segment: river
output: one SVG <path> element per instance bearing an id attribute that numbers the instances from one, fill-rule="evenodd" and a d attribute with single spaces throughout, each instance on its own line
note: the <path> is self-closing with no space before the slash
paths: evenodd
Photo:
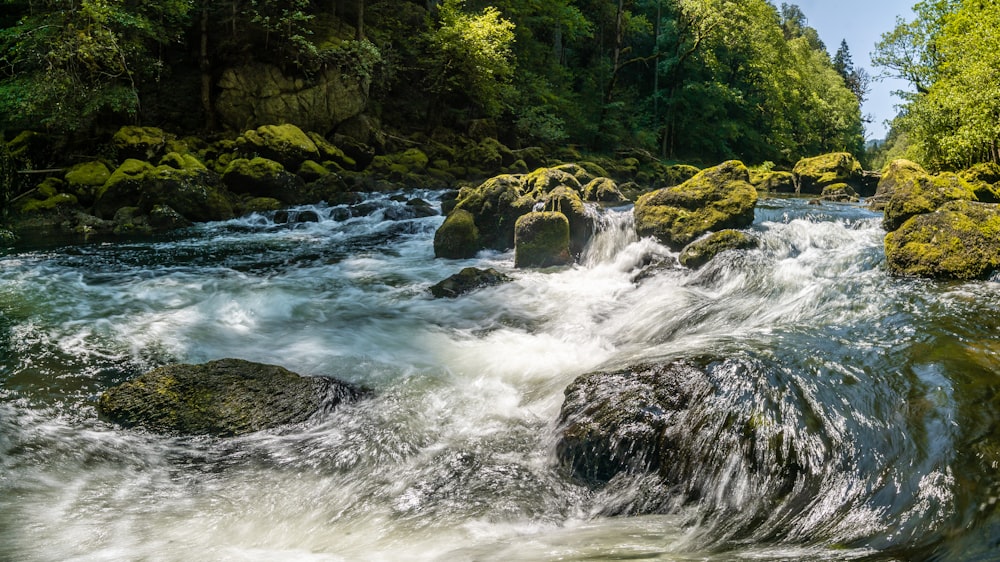
<path id="1" fill-rule="evenodd" d="M 946 283 L 890 277 L 885 271 L 880 215 L 850 204 L 809 205 L 802 199 L 762 199 L 752 229 L 762 242 L 756 250 L 724 254 L 696 273 L 679 267 L 668 248 L 633 235 L 628 207 L 604 210 L 598 232 L 577 266 L 543 271 L 513 270 L 513 253 L 485 253 L 471 260 L 435 260 L 432 239 L 442 217 L 396 220 L 401 202 L 373 194 L 374 214 L 344 220 L 344 208 L 319 206 L 292 210 L 318 212 L 320 222 L 275 224 L 271 214 L 207 224 L 160 238 L 107 241 L 26 241 L 0 254 L 0 561 L 202 560 L 416 561 L 617 560 L 1000 560 L 1000 376 L 1000 282 Z M 717 396 L 706 416 L 749 411 L 755 423 L 785 437 L 808 462 L 808 487 L 779 502 L 724 438 L 711 443 L 700 478 L 703 495 L 676 501 L 655 479 L 634 475 L 597 490 L 570 479 L 556 461 L 557 422 L 565 388 L 582 373 L 634 364 L 706 356 L 734 360 L 740 369 L 716 369 Z M 166 436 L 113 426 L 97 414 L 96 399 L 104 389 L 169 362 L 201 363 L 226 356 L 279 365 L 305 375 L 330 375 L 371 388 L 375 397 L 342 407 L 305 424 L 228 439 Z M 432 299 L 427 288 L 465 266 L 494 267 L 515 277 L 512 282 L 454 299 Z M 436 206 L 439 193 L 419 192 Z"/>

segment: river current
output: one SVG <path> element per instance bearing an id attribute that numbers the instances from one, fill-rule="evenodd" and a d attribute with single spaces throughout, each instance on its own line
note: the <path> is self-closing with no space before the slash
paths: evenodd
<path id="1" fill-rule="evenodd" d="M 435 260 L 432 239 L 443 217 L 398 220 L 402 203 L 373 194 L 370 215 L 346 219 L 344 208 L 319 206 L 291 210 L 317 212 L 320 222 L 276 224 L 271 214 L 201 225 L 166 237 L 118 241 L 26 242 L 0 253 L 0 561 L 196 560 L 421 561 L 671 560 L 1000 560 L 1000 282 L 947 283 L 895 278 L 885 272 L 880 215 L 853 204 L 812 206 L 802 199 L 762 199 L 753 226 L 760 248 L 723 254 L 698 272 L 681 268 L 669 249 L 633 234 L 628 207 L 603 210 L 597 234 L 575 267 L 514 271 L 512 253 L 486 252 L 471 260 Z M 624 476 L 599 489 L 572 480 L 556 460 L 557 422 L 565 388 L 581 374 L 631 365 L 708 356 L 723 363 L 712 374 L 717 397 L 705 407 L 706 426 L 719 416 L 742 417 L 794 447 L 808 473 L 805 487 L 778 499 L 738 452 L 739 438 L 705 442 L 699 497 L 681 494 L 650 477 Z M 115 426 L 98 416 L 96 398 L 109 387 L 168 362 L 198 363 L 227 357 L 277 364 L 305 375 L 331 375 L 372 389 L 375 397 L 346 405 L 303 424 L 231 439 L 165 436 Z M 428 287 L 467 266 L 495 267 L 515 280 L 454 299 L 432 299 Z M 438 193 L 418 192 L 436 205 Z"/>

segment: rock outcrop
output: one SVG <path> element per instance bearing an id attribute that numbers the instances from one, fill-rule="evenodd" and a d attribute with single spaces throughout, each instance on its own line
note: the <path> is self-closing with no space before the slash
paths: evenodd
<path id="1" fill-rule="evenodd" d="M 468 267 L 429 288 L 432 295 L 436 298 L 455 298 L 482 288 L 500 285 L 511 281 L 512 279 L 492 268 L 486 269 L 480 269 L 472 267 Z"/>

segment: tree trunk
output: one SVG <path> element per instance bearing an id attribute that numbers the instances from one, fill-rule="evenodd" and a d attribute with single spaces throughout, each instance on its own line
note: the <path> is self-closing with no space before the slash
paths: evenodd
<path id="1" fill-rule="evenodd" d="M 365 0 L 357 0 L 357 11 L 358 9 L 356 30 L 357 30 L 356 38 L 359 42 L 365 38 L 364 26 L 364 22 L 365 16 L 364 17 L 365 7 Z"/>
<path id="2" fill-rule="evenodd" d="M 203 5 L 202 9 L 200 25 L 201 38 L 200 41 L 200 58 L 199 63 L 201 75 L 201 101 L 203 109 L 205 113 L 205 120 L 206 130 L 213 131 L 216 127 L 215 113 L 212 104 L 212 79 L 211 64 L 209 56 L 208 45 L 209 11 L 207 5 Z"/>

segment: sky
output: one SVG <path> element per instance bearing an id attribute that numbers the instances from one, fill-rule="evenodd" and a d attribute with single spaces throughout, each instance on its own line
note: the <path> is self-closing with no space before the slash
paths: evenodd
<path id="1" fill-rule="evenodd" d="M 840 45 L 842 39 L 846 39 L 855 67 L 864 67 L 873 78 L 881 72 L 871 64 L 870 55 L 882 34 L 894 28 L 897 14 L 909 21 L 913 19 L 912 7 L 917 0 L 783 0 L 787 4 L 797 4 L 808 19 L 808 25 L 816 29 L 831 55 L 835 54 Z M 886 133 L 885 121 L 893 118 L 897 112 L 894 107 L 901 101 L 890 93 L 895 90 L 906 90 L 910 86 L 904 81 L 893 79 L 885 79 L 881 81 L 872 80 L 868 99 L 862 108 L 862 114 L 871 114 L 873 122 L 866 125 L 866 140 L 883 139 Z M 782 0 L 771 0 L 773 4 L 780 7 Z"/>

